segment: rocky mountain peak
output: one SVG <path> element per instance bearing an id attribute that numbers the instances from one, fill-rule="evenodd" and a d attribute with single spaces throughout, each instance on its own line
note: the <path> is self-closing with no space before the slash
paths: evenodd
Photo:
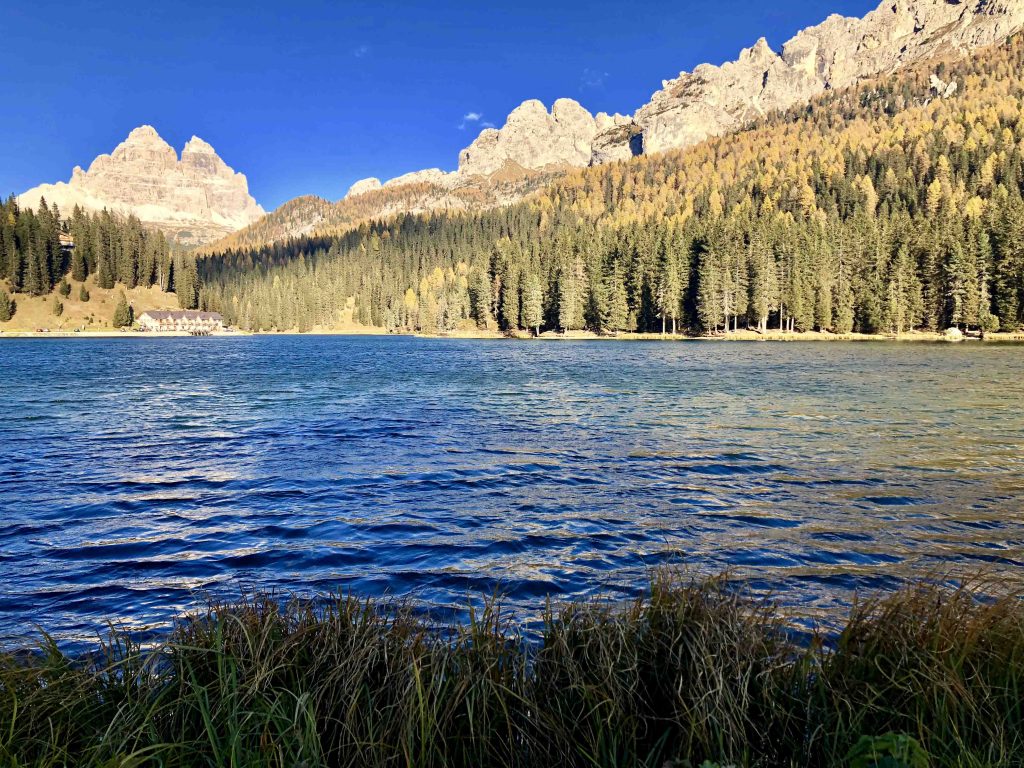
<path id="1" fill-rule="evenodd" d="M 356 196 L 381 189 L 383 185 L 379 178 L 373 177 L 362 179 L 357 181 L 351 185 L 346 195 L 346 198 Z"/>
<path id="2" fill-rule="evenodd" d="M 593 116 L 573 99 L 560 99 L 553 104 L 550 114 L 539 100 L 527 100 L 512 111 L 501 129 L 485 129 L 470 146 L 460 153 L 458 173 L 463 176 L 490 175 L 510 164 L 529 170 L 540 170 L 553 166 L 584 167 L 590 163 L 591 143 L 597 132 L 597 124 Z"/>
<path id="3" fill-rule="evenodd" d="M 123 144 L 134 144 L 155 143 L 166 144 L 153 126 L 146 124 L 133 129 L 128 135 Z"/>
<path id="4" fill-rule="evenodd" d="M 182 153 L 183 158 L 187 154 L 195 153 L 204 154 L 216 154 L 214 148 L 208 143 L 194 134 L 186 144 Z"/>
<path id="5" fill-rule="evenodd" d="M 1019 0 L 886 0 L 862 19 L 832 15 L 817 26 L 803 30 L 783 45 L 781 54 L 774 53 L 764 39 L 742 52 L 737 61 L 718 66 L 702 65 L 669 81 L 633 116 L 642 133 L 644 153 L 688 146 L 731 130 L 768 111 L 784 109 L 806 101 L 828 89 L 837 89 L 942 53 L 963 54 L 975 48 L 997 42 L 1024 26 L 1024 3 Z"/>
<path id="6" fill-rule="evenodd" d="M 36 206 L 41 196 L 68 212 L 76 205 L 88 210 L 108 209 L 121 214 L 137 216 L 142 222 L 158 227 L 183 244 L 197 244 L 213 240 L 247 225 L 264 215 L 264 211 L 249 194 L 246 178 L 228 167 L 207 142 L 195 136 L 187 143 L 179 160 L 176 151 L 148 124 L 135 129 L 109 154 L 98 155 L 86 172 L 76 165 L 69 182 L 42 185 L 20 195 L 19 200 L 23 205 Z"/>

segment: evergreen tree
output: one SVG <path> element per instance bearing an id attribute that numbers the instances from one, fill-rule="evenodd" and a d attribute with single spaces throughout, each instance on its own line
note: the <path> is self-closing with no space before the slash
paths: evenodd
<path id="1" fill-rule="evenodd" d="M 123 291 L 119 296 L 118 304 L 116 306 L 112 320 L 114 328 L 123 328 L 130 327 L 134 321 L 134 313 Z"/>
<path id="2" fill-rule="evenodd" d="M 663 241 L 659 261 L 659 269 L 656 298 L 658 314 L 661 321 L 661 332 L 664 336 L 666 329 L 666 320 L 671 319 L 671 331 L 673 335 L 677 333 L 677 323 L 682 297 L 683 285 L 680 273 L 677 253 L 670 247 L 668 243 Z"/>
<path id="3" fill-rule="evenodd" d="M 473 277 L 472 287 L 470 293 L 471 312 L 479 328 L 486 329 L 492 320 L 492 282 L 488 267 L 481 263 L 474 268 L 471 273 Z"/>
<path id="4" fill-rule="evenodd" d="M 533 330 L 535 335 L 539 336 L 543 318 L 543 291 L 540 280 L 535 273 L 531 272 L 526 275 L 523 293 L 523 321 L 525 326 Z"/>
<path id="5" fill-rule="evenodd" d="M 608 298 L 607 310 L 604 322 L 605 328 L 616 333 L 629 330 L 629 307 L 626 286 L 622 276 L 620 266 L 615 264 L 606 281 L 606 294 Z"/>
<path id="6" fill-rule="evenodd" d="M 751 310 L 759 331 L 764 334 L 767 330 L 769 315 L 779 301 L 778 273 L 774 254 L 762 232 L 756 232 L 751 239 L 748 256 L 750 266 Z"/>
<path id="7" fill-rule="evenodd" d="M 7 322 L 14 316 L 16 309 L 15 303 L 6 291 L 0 290 L 0 322 Z"/>

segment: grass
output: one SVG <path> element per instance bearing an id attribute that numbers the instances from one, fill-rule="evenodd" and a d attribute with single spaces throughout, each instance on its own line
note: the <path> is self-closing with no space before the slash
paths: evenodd
<path id="1" fill-rule="evenodd" d="M 45 328 L 53 332 L 63 331 L 67 332 L 80 328 L 90 331 L 113 331 L 112 322 L 114 310 L 122 291 L 135 309 L 136 316 L 147 310 L 158 309 L 178 309 L 177 297 L 173 294 L 162 292 L 158 287 L 129 289 L 118 283 L 113 289 L 103 289 L 96 286 L 95 278 L 91 276 L 84 283 L 91 297 L 88 302 L 80 302 L 79 295 L 82 284 L 66 278 L 71 285 L 71 294 L 67 297 L 59 296 L 56 288 L 47 295 L 37 297 L 22 293 L 12 294 L 6 282 L 0 280 L 0 289 L 8 293 L 16 303 L 16 312 L 9 322 L 0 323 L 0 334 L 32 331 Z M 58 298 L 64 304 L 64 312 L 59 318 L 53 314 L 53 301 Z"/>
<path id="2" fill-rule="evenodd" d="M 528 767 L 699 766 L 704 762 L 756 766 L 1018 766 L 1024 764 L 1024 605 L 1015 594 L 979 602 L 967 592 L 920 586 L 855 606 L 843 631 L 830 643 L 793 641 L 784 618 L 770 604 L 737 596 L 722 579 L 696 583 L 667 572 L 655 575 L 648 596 L 629 604 L 583 603 L 548 609 L 541 632 L 530 638 L 491 601 L 461 626 L 437 626 L 401 604 L 337 598 L 322 604 L 255 597 L 240 604 L 215 606 L 182 622 L 158 648 L 143 649 L 118 632 L 87 659 L 70 659 L 47 637 L 36 652 L 0 654 L 0 766 L 279 766 Z"/>

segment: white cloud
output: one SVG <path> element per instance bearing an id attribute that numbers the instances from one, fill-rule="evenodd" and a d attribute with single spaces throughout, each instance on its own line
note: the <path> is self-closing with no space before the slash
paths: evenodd
<path id="1" fill-rule="evenodd" d="M 362 58 L 366 56 L 370 51 L 370 45 L 362 44 L 352 50 L 352 55 L 356 58 Z"/>
<path id="2" fill-rule="evenodd" d="M 606 72 L 598 71 L 590 68 L 586 68 L 581 75 L 580 82 L 580 90 L 591 89 L 599 89 L 604 87 L 605 81 L 609 74 Z"/>
<path id="3" fill-rule="evenodd" d="M 458 126 L 459 130 L 465 130 L 473 124 L 479 123 L 483 117 L 482 113 L 474 111 L 468 111 L 463 117 L 461 122 Z"/>
<path id="4" fill-rule="evenodd" d="M 481 127 L 486 128 L 496 128 L 495 124 L 489 121 L 485 121 L 481 123 Z"/>

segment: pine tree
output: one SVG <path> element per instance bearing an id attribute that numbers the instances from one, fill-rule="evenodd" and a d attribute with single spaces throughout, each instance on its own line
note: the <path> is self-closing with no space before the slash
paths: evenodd
<path id="1" fill-rule="evenodd" d="M 84 284 L 80 287 L 79 296 L 79 301 L 84 303 L 89 301 L 91 297 L 89 292 Z"/>
<path id="2" fill-rule="evenodd" d="M 472 316 L 476 321 L 478 327 L 485 330 L 492 320 L 492 283 L 487 266 L 481 263 L 472 270 L 473 281 L 470 296 Z"/>
<path id="3" fill-rule="evenodd" d="M 76 240 L 76 245 L 72 252 L 71 265 L 71 278 L 77 282 L 84 282 L 88 274 L 84 251 L 85 247 L 84 240 L 79 245 Z"/>
<path id="4" fill-rule="evenodd" d="M 534 331 L 535 335 L 539 336 L 543 318 L 543 292 L 540 280 L 535 273 L 531 272 L 526 275 L 523 293 L 523 320 L 525 325 Z"/>
<path id="5" fill-rule="evenodd" d="M 769 314 L 779 301 L 778 275 L 774 254 L 762 232 L 756 232 L 750 241 L 748 257 L 750 265 L 751 283 L 751 309 L 759 331 L 764 334 L 767 330 Z"/>
<path id="6" fill-rule="evenodd" d="M 16 309 L 15 303 L 6 291 L 0 290 L 0 322 L 7 322 L 14 316 Z"/>
<path id="7" fill-rule="evenodd" d="M 199 305 L 199 280 L 195 258 L 190 256 L 178 255 L 175 270 L 175 292 L 177 296 L 179 305 L 183 309 L 196 309 Z M 295 326 L 293 322 L 284 327 L 291 328 Z"/>
<path id="8" fill-rule="evenodd" d="M 64 309 L 64 305 L 57 296 L 55 297 L 52 304 L 52 312 L 54 316 L 59 317 L 63 315 Z"/>
<path id="9" fill-rule="evenodd" d="M 697 312 L 700 324 L 705 331 L 716 333 L 726 313 L 723 300 L 722 276 L 723 271 L 716 253 L 708 240 L 703 240 L 696 244 L 698 281 L 697 298 Z"/>
<path id="10" fill-rule="evenodd" d="M 130 327 L 134 321 L 134 313 L 126 298 L 125 294 L 121 292 L 113 317 L 113 326 L 116 328 L 123 328 Z"/>
<path id="11" fill-rule="evenodd" d="M 683 286 L 676 252 L 663 240 L 659 262 L 659 271 L 656 297 L 658 314 L 661 320 L 661 332 L 663 336 L 666 331 L 666 320 L 671 318 L 672 335 L 676 334 L 677 328 L 677 320 L 680 308 Z"/>
<path id="12" fill-rule="evenodd" d="M 621 268 L 617 262 L 606 280 L 606 294 L 608 298 L 606 315 L 603 322 L 607 329 L 616 333 L 629 330 L 629 307 L 626 286 L 621 273 Z"/>

